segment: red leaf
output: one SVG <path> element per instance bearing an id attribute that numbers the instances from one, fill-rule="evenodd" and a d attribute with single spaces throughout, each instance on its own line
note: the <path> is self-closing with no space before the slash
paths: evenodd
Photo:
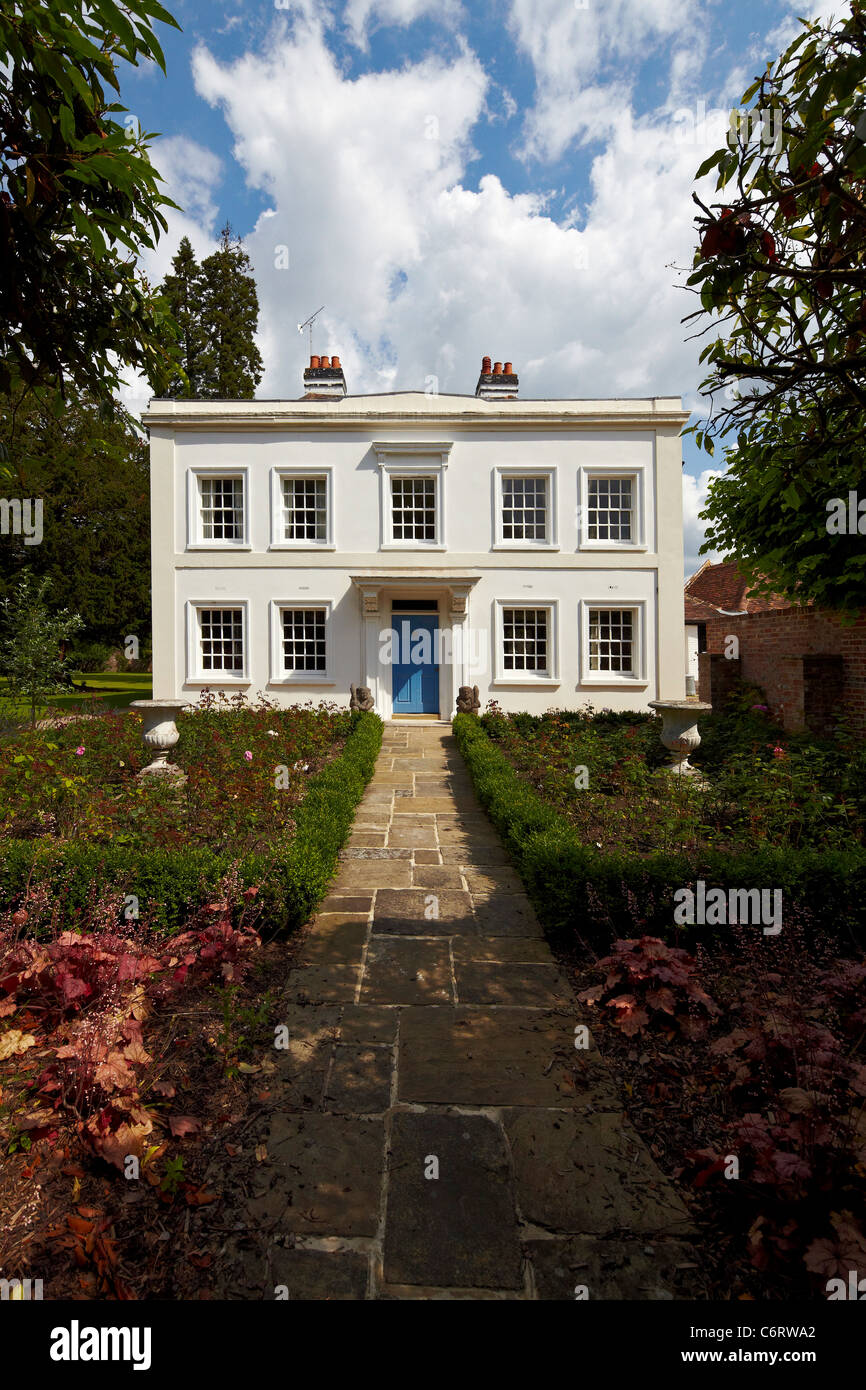
<path id="1" fill-rule="evenodd" d="M 174 1116 L 169 1119 L 170 1129 L 173 1137 L 179 1138 L 199 1132 L 201 1127 L 200 1121 L 190 1116 Z"/>

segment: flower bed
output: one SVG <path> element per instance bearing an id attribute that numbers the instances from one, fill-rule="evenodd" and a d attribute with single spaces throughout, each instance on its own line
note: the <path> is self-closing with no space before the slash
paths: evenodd
<path id="1" fill-rule="evenodd" d="M 706 736 L 693 762 L 708 773 L 707 787 L 658 772 L 666 754 L 658 739 L 658 722 L 642 715 L 608 715 L 595 719 L 584 714 L 503 715 L 495 709 L 481 718 L 457 716 L 453 727 L 481 800 L 505 839 L 548 927 L 569 937 L 578 931 L 600 947 L 637 929 L 664 935 L 673 923 L 678 891 L 698 891 L 698 881 L 722 890 L 763 889 L 781 892 L 786 911 L 802 913 L 818 928 L 862 930 L 862 904 L 866 881 L 863 827 L 866 822 L 866 761 L 862 745 L 844 739 L 830 746 L 783 738 L 760 710 L 739 707 L 700 724 Z"/>
<path id="2" fill-rule="evenodd" d="M 45 886 L 54 905 L 63 904 L 64 923 L 73 927 L 109 884 L 134 900 L 128 907 L 159 929 L 177 930 L 192 908 L 204 901 L 234 864 L 244 887 L 259 886 L 270 927 L 288 929 L 304 921 L 325 890 L 363 788 L 370 776 L 381 739 L 381 722 L 375 716 L 351 714 L 330 707 L 277 709 L 264 702 L 254 706 L 205 699 L 198 708 L 179 717 L 180 742 L 172 756 L 188 777 L 183 787 L 135 775 L 150 758 L 142 743 L 139 718 L 116 712 L 41 734 L 27 735 L 8 747 L 0 766 L 0 904 L 29 912 L 34 932 L 44 926 L 35 907 L 35 889 Z"/>

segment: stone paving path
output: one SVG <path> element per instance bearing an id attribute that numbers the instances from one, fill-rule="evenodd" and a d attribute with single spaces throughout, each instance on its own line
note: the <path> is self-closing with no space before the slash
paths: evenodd
<path id="1" fill-rule="evenodd" d="M 267 1280 L 286 1288 L 291 1299 L 427 1298 L 574 1299 L 581 1285 L 591 1298 L 699 1297 L 687 1211 L 621 1113 L 612 1079 L 596 1050 L 575 1049 L 575 1028 L 583 1021 L 569 984 L 558 969 L 517 875 L 476 799 L 449 727 L 388 724 L 373 780 L 364 797 L 332 891 L 314 920 L 292 979 L 286 1014 L 291 1046 L 280 1057 L 282 1108 L 272 1117 L 258 1189 L 250 1195 L 246 1220 L 268 1239 Z"/>

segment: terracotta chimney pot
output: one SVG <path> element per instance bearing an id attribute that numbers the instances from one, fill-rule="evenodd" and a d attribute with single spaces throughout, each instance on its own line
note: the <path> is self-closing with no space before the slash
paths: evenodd
<path id="1" fill-rule="evenodd" d="M 504 365 L 504 374 L 509 375 L 513 374 L 513 364 L 510 362 L 506 362 Z"/>
<path id="2" fill-rule="evenodd" d="M 491 358 L 488 356 L 484 356 L 482 360 L 481 373 L 487 375 L 491 373 Z"/>
<path id="3" fill-rule="evenodd" d="M 341 362 L 339 356 L 333 356 L 331 360 L 332 368 L 336 370 L 341 370 Z"/>
<path id="4" fill-rule="evenodd" d="M 330 369 L 330 360 L 329 356 L 325 355 L 321 359 L 321 365 L 323 369 Z"/>
<path id="5" fill-rule="evenodd" d="M 493 375 L 497 376 L 502 374 L 502 362 L 495 362 L 493 368 Z"/>
<path id="6" fill-rule="evenodd" d="M 316 355 L 312 355 L 310 359 L 310 369 L 318 369 L 320 366 L 320 358 Z"/>

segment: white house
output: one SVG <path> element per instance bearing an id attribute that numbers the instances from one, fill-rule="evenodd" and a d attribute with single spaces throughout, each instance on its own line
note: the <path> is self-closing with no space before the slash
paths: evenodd
<path id="1" fill-rule="evenodd" d="M 478 686 L 481 705 L 493 698 L 506 710 L 599 707 L 639 709 L 651 699 L 684 696 L 680 431 L 687 417 L 678 398 L 591 400 L 520 400 L 512 365 L 484 361 L 474 396 L 410 392 L 350 397 L 338 358 L 312 357 L 299 400 L 207 401 L 154 399 L 144 416 L 151 439 L 154 695 L 196 700 L 204 687 L 264 695 L 281 703 L 349 699 L 351 684 L 370 688 L 380 715 L 451 718 L 459 686 Z"/>

